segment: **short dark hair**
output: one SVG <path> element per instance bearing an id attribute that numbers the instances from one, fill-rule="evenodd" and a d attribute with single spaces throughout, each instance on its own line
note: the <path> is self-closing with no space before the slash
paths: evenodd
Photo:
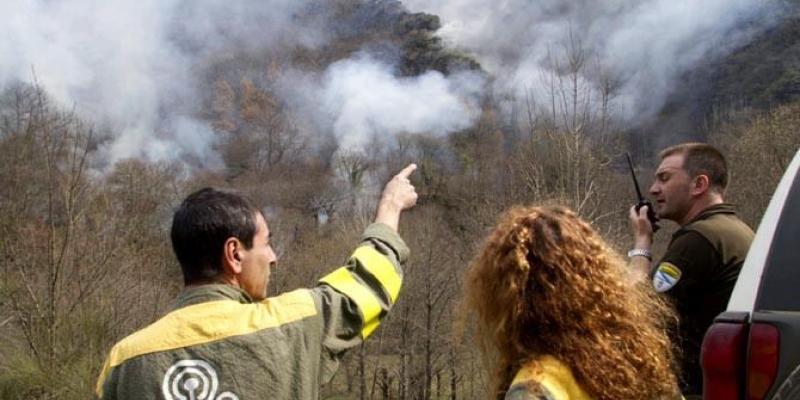
<path id="1" fill-rule="evenodd" d="M 174 214 L 171 230 L 171 238 L 173 249 L 182 269 L 185 284 L 197 283 L 210 280 L 221 273 L 221 259 L 225 241 L 231 237 L 239 238 L 247 249 L 251 248 L 256 231 L 256 215 L 261 212 L 247 199 L 237 194 L 212 188 L 203 188 L 191 194 L 183 201 Z"/>
<path id="2" fill-rule="evenodd" d="M 680 154 L 684 155 L 684 160 L 683 167 L 692 178 L 702 174 L 709 177 L 710 186 L 717 188 L 720 193 L 724 192 L 727 186 L 729 178 L 726 160 L 720 151 L 711 145 L 704 143 L 684 143 L 679 145 L 671 146 L 660 153 L 661 160 L 675 154 Z"/>

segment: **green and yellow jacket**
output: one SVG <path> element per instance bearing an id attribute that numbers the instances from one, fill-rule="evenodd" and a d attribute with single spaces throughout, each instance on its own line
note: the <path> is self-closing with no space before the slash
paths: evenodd
<path id="1" fill-rule="evenodd" d="M 589 395 L 577 381 L 569 366 L 553 356 L 545 355 L 536 358 L 522 366 L 515 376 L 505 396 L 505 400 L 593 400 L 593 397 Z M 670 399 L 686 400 L 681 395 L 677 394 Z"/>
<path id="2" fill-rule="evenodd" d="M 378 326 L 397 299 L 402 281 L 401 265 L 408 259 L 409 250 L 400 237 L 386 225 L 374 224 L 365 229 L 361 245 L 354 251 L 347 264 L 324 277 L 315 288 L 297 290 L 257 302 L 237 288 L 226 285 L 204 285 L 186 289 L 178 297 L 172 310 L 156 322 L 122 340 L 112 348 L 97 383 L 96 394 L 101 399 L 229 400 L 242 399 L 318 399 L 320 385 L 331 379 L 345 350 L 361 344 Z"/>
<path id="3" fill-rule="evenodd" d="M 575 379 L 569 366 L 552 356 L 546 355 L 538 358 L 522 367 L 515 376 L 505 396 L 505 400 L 592 400 Z"/>

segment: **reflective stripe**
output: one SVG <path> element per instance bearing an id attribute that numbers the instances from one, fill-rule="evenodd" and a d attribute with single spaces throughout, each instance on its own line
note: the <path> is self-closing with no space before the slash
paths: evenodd
<path id="1" fill-rule="evenodd" d="M 517 373 L 512 382 L 511 386 L 522 384 L 529 382 L 537 384 L 549 391 L 553 399 L 588 400 L 592 399 L 584 390 L 575 378 L 570 368 L 565 364 L 554 357 L 547 355 L 543 355 L 525 364 Z"/>
<path id="2" fill-rule="evenodd" d="M 237 301 L 223 300 L 206 302 L 185 307 L 171 312 L 147 327 L 127 337 L 115 345 L 110 352 L 97 383 L 96 392 L 102 398 L 102 387 L 112 369 L 127 360 L 142 355 L 208 343 L 235 336 L 245 335 L 266 329 L 279 327 L 317 314 L 315 303 L 309 289 L 299 289 L 276 297 L 268 298 L 258 303 L 242 304 Z"/>
<path id="3" fill-rule="evenodd" d="M 365 324 L 362 330 L 362 337 L 366 339 L 377 327 L 379 323 L 378 317 L 382 311 L 380 303 L 372 291 L 357 281 L 351 273 L 346 267 L 342 267 L 322 278 L 320 281 L 328 284 L 355 302 L 361 312 Z"/>
<path id="4" fill-rule="evenodd" d="M 389 259 L 371 246 L 362 246 L 357 249 L 353 255 L 364 267 L 368 271 L 378 280 L 391 297 L 392 303 L 396 302 L 402 283 L 402 279 Z"/>

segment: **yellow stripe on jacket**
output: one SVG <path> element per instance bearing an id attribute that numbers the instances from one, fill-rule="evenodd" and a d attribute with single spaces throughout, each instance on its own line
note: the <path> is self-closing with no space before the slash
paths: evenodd
<path id="1" fill-rule="evenodd" d="M 546 355 L 540 357 L 533 361 L 528 363 L 519 370 L 512 382 L 511 386 L 518 384 L 523 384 L 529 382 L 539 384 L 551 393 L 555 400 L 593 400 L 581 387 L 575 379 L 569 367 L 565 364 L 554 357 Z"/>
<path id="2" fill-rule="evenodd" d="M 96 391 L 102 398 L 102 387 L 111 369 L 132 358 L 147 354 L 203 344 L 235 336 L 248 334 L 265 329 L 277 327 L 317 314 L 315 303 L 308 289 L 300 289 L 275 297 L 266 299 L 258 303 L 244 304 L 231 300 L 212 301 L 184 307 L 169 313 L 151 325 L 125 338 L 112 348 L 98 380 Z"/>
<path id="3" fill-rule="evenodd" d="M 364 325 L 360 335 L 365 339 L 379 326 L 380 318 L 383 309 L 374 288 L 371 288 L 358 279 L 350 267 L 342 267 L 322 278 L 319 282 L 327 284 L 346 296 L 356 304 L 362 316 Z M 383 290 L 387 293 L 392 304 L 397 300 L 402 283 L 402 279 L 390 260 L 371 246 L 361 246 L 355 251 L 351 260 L 355 259 L 373 278 L 379 282 Z"/>
<path id="4" fill-rule="evenodd" d="M 372 247 L 368 246 L 361 246 L 355 251 L 353 255 L 365 268 L 371 274 L 377 279 L 388 293 L 393 303 L 396 302 L 403 281 L 389 259 Z"/>

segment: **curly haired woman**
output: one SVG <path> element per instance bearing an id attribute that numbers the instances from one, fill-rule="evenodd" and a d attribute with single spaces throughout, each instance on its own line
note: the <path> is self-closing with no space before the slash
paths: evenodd
<path id="1" fill-rule="evenodd" d="M 676 363 L 666 331 L 668 325 L 675 324 L 674 313 L 645 285 L 639 286 L 627 277 L 624 262 L 589 225 L 569 210 L 561 207 L 516 207 L 507 212 L 490 235 L 468 271 L 465 290 L 467 309 L 476 314 L 479 339 L 486 354 L 495 354 L 493 395 L 498 399 L 585 400 L 647 400 L 680 398 L 674 370 Z"/>

